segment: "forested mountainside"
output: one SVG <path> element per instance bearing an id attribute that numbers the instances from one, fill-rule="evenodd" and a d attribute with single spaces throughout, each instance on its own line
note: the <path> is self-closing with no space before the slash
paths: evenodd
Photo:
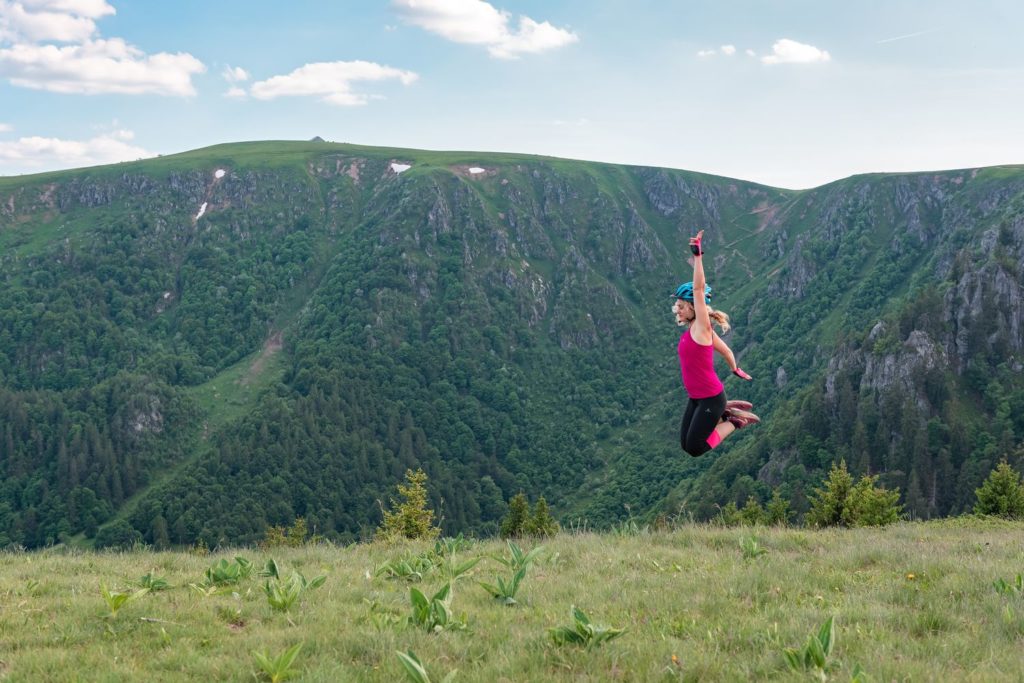
<path id="1" fill-rule="evenodd" d="M 601 526 L 630 515 L 687 514 L 706 519 L 725 503 L 782 492 L 799 512 L 830 463 L 844 457 L 855 472 L 881 473 L 883 484 L 901 488 L 908 511 L 921 518 L 960 512 L 998 459 L 1019 463 L 1024 422 L 1021 277 L 1024 264 L 1024 168 L 1010 167 L 918 174 L 858 176 L 800 193 L 689 172 L 503 154 L 445 153 L 321 143 L 266 142 L 225 145 L 140 162 L 0 180 L 0 543 L 34 547 L 62 541 L 103 545 L 139 537 L 153 544 L 247 542 L 261 537 L 266 527 L 304 516 L 319 533 L 341 541 L 368 536 L 406 468 L 423 467 L 446 532 L 493 533 L 513 494 L 544 495 L 563 518 Z M 731 396 L 753 399 L 766 422 L 727 441 L 720 452 L 696 460 L 679 451 L 677 430 L 683 402 L 668 293 L 690 276 L 685 238 L 705 228 L 715 306 L 730 312 L 736 329 L 726 337 L 755 381 L 725 380 Z"/>

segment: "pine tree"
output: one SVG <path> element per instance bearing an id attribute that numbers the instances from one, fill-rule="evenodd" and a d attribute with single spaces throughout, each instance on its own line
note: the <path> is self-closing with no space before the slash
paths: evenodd
<path id="1" fill-rule="evenodd" d="M 158 515 L 153 519 L 151 531 L 153 545 L 157 549 L 165 549 L 171 546 L 167 521 L 162 515 Z"/>
<path id="2" fill-rule="evenodd" d="M 850 492 L 845 501 L 842 518 L 842 523 L 851 527 L 874 526 L 882 526 L 896 522 L 903 506 L 898 504 L 900 495 L 898 489 L 890 490 L 875 486 L 878 475 L 862 477 Z"/>
<path id="3" fill-rule="evenodd" d="M 433 525 L 434 511 L 428 507 L 426 486 L 427 476 L 422 469 L 417 469 L 414 473 L 411 469 L 406 471 L 406 485 L 399 484 L 397 488 L 404 501 L 399 503 L 392 498 L 392 510 L 383 512 L 383 521 L 377 531 L 377 536 L 385 540 L 393 540 L 401 538 L 412 539 L 433 539 L 439 535 L 441 529 Z"/>
<path id="4" fill-rule="evenodd" d="M 809 526 L 832 526 L 840 524 L 845 500 L 853 486 L 852 477 L 848 471 L 844 459 L 838 464 L 833 464 L 823 488 L 816 488 L 811 495 L 811 509 L 808 511 L 806 521 Z"/>
<path id="5" fill-rule="evenodd" d="M 783 497 L 777 489 L 773 491 L 772 497 L 766 506 L 765 511 L 765 515 L 767 524 L 772 525 L 784 526 L 788 524 L 792 513 L 789 508 L 790 502 Z"/>
<path id="6" fill-rule="evenodd" d="M 533 514 L 527 525 L 527 533 L 538 536 L 553 536 L 558 532 L 559 526 L 557 522 L 550 513 L 548 505 L 545 498 L 541 495 L 535 504 Z"/>
<path id="7" fill-rule="evenodd" d="M 527 525 L 529 521 L 529 504 L 524 493 L 520 492 L 509 501 L 509 509 L 508 513 L 501 523 L 501 528 L 500 533 L 503 538 L 523 536 L 527 531 Z"/>
<path id="8" fill-rule="evenodd" d="M 876 486 L 878 475 L 862 477 L 856 486 L 842 459 L 838 465 L 833 464 L 823 488 L 814 490 L 811 508 L 806 515 L 806 523 L 811 526 L 879 526 L 889 524 L 897 520 L 902 508 L 897 502 L 899 498 L 899 489 L 891 490 Z"/>
<path id="9" fill-rule="evenodd" d="M 976 489 L 977 502 L 974 508 L 974 513 L 986 515 L 997 515 L 1015 519 L 1024 518 L 1024 487 L 1020 482 L 1020 475 L 1009 465 L 1007 461 L 1003 460 L 990 475 L 980 488 Z"/>
<path id="10" fill-rule="evenodd" d="M 739 510 L 739 517 L 743 525 L 748 526 L 754 526 L 766 523 L 766 518 L 764 510 L 757 499 L 753 496 L 749 496 L 743 508 Z"/>

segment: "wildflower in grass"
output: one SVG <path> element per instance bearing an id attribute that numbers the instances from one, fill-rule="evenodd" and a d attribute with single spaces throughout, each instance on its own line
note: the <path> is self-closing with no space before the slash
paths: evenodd
<path id="1" fill-rule="evenodd" d="M 264 590 L 269 604 L 274 611 L 288 612 L 297 602 L 303 594 L 318 587 L 326 581 L 326 575 L 320 575 L 308 582 L 300 572 L 293 572 L 291 576 L 287 581 L 271 578 L 264 583 Z"/>
<path id="2" fill-rule="evenodd" d="M 253 571 L 253 566 L 251 562 L 240 556 L 236 556 L 234 562 L 229 563 L 226 559 L 222 559 L 208 569 L 205 574 L 205 586 L 221 586 L 234 585 L 249 577 Z"/>
<path id="3" fill-rule="evenodd" d="M 1013 594 L 1020 595 L 1024 594 L 1024 575 L 1018 573 L 1014 582 L 1008 582 L 1001 577 L 994 582 L 994 586 L 998 594 L 1010 595 Z"/>
<path id="4" fill-rule="evenodd" d="M 253 651 L 253 655 L 262 670 L 263 676 L 272 683 L 278 683 L 295 677 L 299 672 L 290 668 L 304 644 L 300 642 L 273 659 L 267 652 Z"/>
<path id="5" fill-rule="evenodd" d="M 155 592 L 168 589 L 170 586 L 166 580 L 160 577 L 155 577 L 152 573 L 148 573 L 139 580 L 138 585 L 151 591 Z"/>
<path id="6" fill-rule="evenodd" d="M 411 649 L 406 653 L 395 651 L 404 668 L 408 679 L 414 683 L 431 683 L 431 679 L 425 667 L 413 651 Z M 456 671 L 452 670 L 442 679 L 441 683 L 448 683 L 454 679 Z"/>
<path id="7" fill-rule="evenodd" d="M 744 559 L 754 559 L 767 553 L 767 550 L 760 546 L 756 538 L 752 536 L 744 538 L 740 543 L 740 546 Z"/>
<path id="8" fill-rule="evenodd" d="M 817 633 L 809 636 L 806 644 L 802 650 L 791 648 L 785 648 L 783 652 L 790 670 L 797 671 L 806 671 L 816 673 L 820 680 L 826 680 L 826 672 L 836 665 L 827 661 L 835 643 L 835 636 L 834 617 L 830 617 L 822 626 Z"/>
<path id="9" fill-rule="evenodd" d="M 110 611 L 105 617 L 112 619 L 116 617 L 119 610 L 121 608 L 129 602 L 138 598 L 149 592 L 149 588 L 143 588 L 132 593 L 108 590 L 106 583 L 101 583 L 101 593 Z"/>
<path id="10" fill-rule="evenodd" d="M 420 591 L 414 587 L 410 589 L 410 598 L 412 609 L 412 614 L 408 620 L 408 624 L 423 627 L 426 631 L 434 633 L 445 630 L 466 628 L 465 618 L 461 621 L 454 618 L 451 608 L 451 584 L 447 583 L 429 599 Z"/>
<path id="11" fill-rule="evenodd" d="M 549 629 L 548 633 L 554 643 L 559 646 L 569 644 L 581 645 L 589 650 L 605 642 L 610 641 L 620 636 L 625 632 L 625 628 L 615 628 L 593 624 L 581 610 L 573 606 L 571 612 L 574 623 L 570 626 L 565 626 Z"/>

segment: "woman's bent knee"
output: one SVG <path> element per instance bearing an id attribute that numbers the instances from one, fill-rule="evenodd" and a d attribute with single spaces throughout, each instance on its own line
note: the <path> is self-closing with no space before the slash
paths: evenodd
<path id="1" fill-rule="evenodd" d="M 693 457 L 697 457 L 707 452 L 710 448 L 706 441 L 702 441 L 697 444 L 683 444 L 682 447 L 684 451 Z"/>

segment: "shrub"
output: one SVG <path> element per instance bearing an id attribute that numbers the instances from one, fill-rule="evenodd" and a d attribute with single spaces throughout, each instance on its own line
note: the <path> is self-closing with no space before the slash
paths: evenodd
<path id="1" fill-rule="evenodd" d="M 545 498 L 541 495 L 535 504 L 533 513 L 529 521 L 527 528 L 527 533 L 536 536 L 553 536 L 559 531 L 559 526 L 557 522 L 550 513 L 548 505 Z"/>
<path id="2" fill-rule="evenodd" d="M 322 540 L 320 536 L 315 535 L 311 536 L 304 517 L 297 517 L 291 527 L 279 526 L 271 526 L 266 529 L 264 538 L 259 545 L 265 549 L 280 547 L 299 547 L 309 544 L 316 544 Z"/>
<path id="3" fill-rule="evenodd" d="M 790 501 L 782 497 L 778 490 L 774 490 L 771 499 L 766 506 L 765 511 L 766 522 L 770 525 L 781 526 L 785 526 L 789 524 L 790 518 L 793 514 L 789 507 Z"/>
<path id="4" fill-rule="evenodd" d="M 520 492 L 509 501 L 509 509 L 508 513 L 501 523 L 500 534 L 502 538 L 519 537 L 528 535 L 541 536 L 553 536 L 559 531 L 559 525 L 551 514 L 546 499 L 542 496 L 538 498 L 531 515 L 529 502 L 524 493 Z"/>
<path id="5" fill-rule="evenodd" d="M 1024 487 L 1020 482 L 1020 475 L 1004 460 L 994 469 L 980 488 L 976 489 L 977 502 L 974 508 L 975 513 L 987 515 L 996 515 L 1013 519 L 1024 518 Z"/>
<path id="6" fill-rule="evenodd" d="M 744 506 L 739 512 L 739 517 L 742 524 L 748 526 L 752 526 L 766 524 L 767 520 L 764 510 L 756 498 L 750 496 Z"/>
<path id="7" fill-rule="evenodd" d="M 525 534 L 527 525 L 529 521 L 529 503 L 524 493 L 520 492 L 509 501 L 509 510 L 506 516 L 501 523 L 500 533 L 502 538 L 515 537 L 521 536 Z"/>
<path id="8" fill-rule="evenodd" d="M 136 530 L 126 520 L 117 520 L 99 528 L 95 538 L 95 545 L 96 549 L 111 548 L 129 548 L 138 543 L 142 543 L 143 538 L 141 533 Z"/>
<path id="9" fill-rule="evenodd" d="M 878 476 L 864 476 L 853 488 L 848 496 L 843 514 L 843 523 L 851 527 L 866 526 L 882 526 L 896 522 L 903 506 L 898 503 L 900 492 L 896 490 L 891 491 L 874 486 Z"/>
<path id="10" fill-rule="evenodd" d="M 734 501 L 730 501 L 721 507 L 719 513 L 711 522 L 723 526 L 729 527 L 738 526 L 743 523 L 739 511 Z"/>
<path id="11" fill-rule="evenodd" d="M 815 489 L 811 496 L 811 508 L 806 515 L 806 523 L 810 526 L 879 526 L 889 524 L 897 520 L 902 507 L 897 502 L 899 498 L 899 490 L 889 491 L 875 485 L 879 475 L 870 476 L 866 475 L 855 485 L 843 459 L 839 464 L 833 464 L 823 488 Z"/>
<path id="12" fill-rule="evenodd" d="M 743 508 L 738 508 L 735 502 L 731 501 L 722 506 L 719 513 L 712 521 L 717 524 L 728 527 L 743 526 L 753 526 L 780 523 L 784 524 L 788 514 L 788 502 L 778 497 L 777 492 L 771 502 L 768 509 L 763 508 L 754 495 L 748 498 Z M 780 517 L 782 521 L 777 521 Z"/>

